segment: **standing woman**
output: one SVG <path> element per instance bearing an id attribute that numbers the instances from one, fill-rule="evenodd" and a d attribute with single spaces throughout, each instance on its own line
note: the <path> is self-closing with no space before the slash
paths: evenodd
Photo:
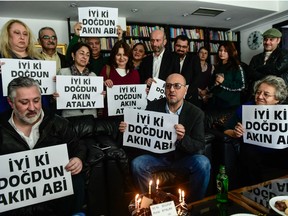
<path id="1" fill-rule="evenodd" d="M 15 19 L 11 19 L 5 23 L 1 30 L 0 37 L 0 58 L 26 59 L 40 59 L 40 56 L 35 47 L 35 40 L 29 27 L 23 22 L 19 20 Z M 0 113 L 11 109 L 7 101 L 6 97 L 3 96 L 2 85 L 2 75 L 0 75 Z M 42 102 L 44 106 L 49 106 L 48 97 L 42 97 Z M 6 62 L 0 62 L 0 74 L 1 72 L 1 65 Z"/>
<path id="2" fill-rule="evenodd" d="M 208 61 L 209 53 L 209 49 L 203 46 L 199 48 L 198 52 L 199 60 L 200 58 L 201 71 L 199 79 L 198 88 L 198 101 L 201 108 L 203 108 L 205 102 L 207 102 L 209 95 L 207 90 L 209 85 L 210 84 L 212 75 L 214 70 L 214 66 L 209 62 Z"/>
<path id="3" fill-rule="evenodd" d="M 132 54 L 133 60 L 132 58 L 133 64 L 135 69 L 138 70 L 143 58 L 146 56 L 147 49 L 146 48 L 145 44 L 141 42 L 139 42 L 135 44 L 132 49 Z"/>
<path id="4" fill-rule="evenodd" d="M 241 104 L 241 93 L 245 87 L 245 82 L 244 71 L 238 58 L 238 54 L 233 42 L 228 41 L 221 44 L 218 49 L 217 62 L 216 67 L 215 65 L 215 70 L 212 76 L 212 82 L 210 86 L 210 91 L 213 95 L 209 100 L 209 109 L 215 110 L 225 110 L 237 107 Z"/>
<path id="5" fill-rule="evenodd" d="M 58 75 L 87 76 L 96 76 L 95 72 L 90 72 L 88 68 L 88 66 L 89 62 L 92 57 L 92 51 L 89 45 L 85 43 L 81 42 L 77 42 L 72 48 L 71 51 L 72 63 L 70 67 L 61 69 Z M 97 110 L 95 109 L 75 109 L 73 110 L 62 110 L 62 115 L 63 117 L 67 117 L 85 115 L 92 115 L 97 118 Z M 58 95 L 59 94 L 54 95 L 57 97 Z"/>

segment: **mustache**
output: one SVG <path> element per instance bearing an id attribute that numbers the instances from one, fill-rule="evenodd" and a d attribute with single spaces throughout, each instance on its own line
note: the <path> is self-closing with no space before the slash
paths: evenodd
<path id="1" fill-rule="evenodd" d="M 57 45 L 53 42 L 48 42 L 47 46 L 48 45 Z"/>

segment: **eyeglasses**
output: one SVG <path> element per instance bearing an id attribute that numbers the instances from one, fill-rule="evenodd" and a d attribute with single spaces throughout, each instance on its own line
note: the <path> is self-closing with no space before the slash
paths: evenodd
<path id="1" fill-rule="evenodd" d="M 178 83 L 172 83 L 174 84 L 170 83 L 166 83 L 165 86 L 165 88 L 170 90 L 173 85 L 173 88 L 178 90 L 181 89 L 182 86 L 186 86 L 184 84 Z"/>
<path id="2" fill-rule="evenodd" d="M 49 40 L 49 39 L 53 40 L 57 40 L 57 36 L 53 35 L 55 36 L 51 36 L 45 35 L 41 37 L 43 38 L 41 39 Z"/>
<path id="3" fill-rule="evenodd" d="M 263 92 L 263 97 L 266 98 L 273 97 L 276 95 L 272 95 L 266 92 L 261 91 L 257 91 L 256 94 L 256 96 L 260 96 Z"/>

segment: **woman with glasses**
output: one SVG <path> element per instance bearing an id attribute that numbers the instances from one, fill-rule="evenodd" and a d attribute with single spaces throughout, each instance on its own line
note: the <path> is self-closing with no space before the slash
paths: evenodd
<path id="1" fill-rule="evenodd" d="M 283 149 L 279 150 L 271 149 L 250 144 L 241 143 L 240 150 L 240 155 L 241 165 L 243 169 L 243 175 L 245 172 L 245 177 L 243 176 L 243 180 L 244 184 L 256 184 L 275 177 L 278 177 L 283 174 L 287 174 L 288 170 L 288 164 L 286 160 L 288 154 L 288 150 Z M 258 81 L 254 85 L 254 101 L 246 103 L 246 105 L 273 105 L 282 104 L 286 101 L 288 94 L 287 87 L 284 80 L 279 77 L 270 75 Z M 233 138 L 242 138 L 245 130 L 242 124 L 242 105 L 232 117 L 226 126 L 225 134 Z"/>

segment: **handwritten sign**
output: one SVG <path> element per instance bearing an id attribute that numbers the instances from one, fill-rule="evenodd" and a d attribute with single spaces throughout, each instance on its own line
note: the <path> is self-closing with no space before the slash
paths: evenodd
<path id="1" fill-rule="evenodd" d="M 245 130 L 243 137 L 245 143 L 247 143 L 269 148 L 278 149 L 283 149 L 288 147 L 288 106 L 286 105 L 243 105 L 243 126 Z"/>
<path id="2" fill-rule="evenodd" d="M 80 34 L 81 37 L 96 37 L 94 36 L 101 37 L 117 37 L 118 14 L 118 8 L 95 7 L 94 7 L 79 7 L 78 10 L 79 20 L 83 25 Z"/>
<path id="3" fill-rule="evenodd" d="M 112 88 L 107 88 L 107 94 L 108 114 L 109 116 L 122 115 L 123 115 L 123 111 L 125 107 L 127 107 L 139 109 L 145 109 L 147 104 L 146 95 L 146 87 L 145 83 L 140 85 L 115 85 L 114 84 Z"/>
<path id="4" fill-rule="evenodd" d="M 10 82 L 15 78 L 20 77 L 20 76 L 33 78 L 35 80 L 39 83 L 42 96 L 43 95 L 52 95 L 55 91 L 55 83 L 52 78 L 56 76 L 56 61 L 33 60 L 11 59 L 0 59 L 0 61 L 6 63 L 1 66 L 2 74 L 2 80 L 3 96 L 7 96 L 7 87 Z"/>
<path id="5" fill-rule="evenodd" d="M 124 110 L 124 121 L 128 124 L 125 133 L 124 131 L 123 145 L 126 146 L 137 148 L 161 154 L 170 152 L 175 150 L 175 142 L 177 138 L 176 132 L 174 126 L 176 124 L 178 124 L 178 115 L 156 112 L 126 108 Z"/>
<path id="6" fill-rule="evenodd" d="M 156 100 L 167 97 L 165 95 L 165 81 L 162 80 L 158 78 L 154 77 L 153 79 L 157 82 L 152 82 L 152 84 L 149 91 L 147 98 L 150 101 Z"/>
<path id="7" fill-rule="evenodd" d="M 60 75 L 56 77 L 56 88 L 59 95 L 57 99 L 57 109 L 79 109 L 100 108 L 104 108 L 104 96 L 102 95 L 103 89 L 103 77 L 89 76 L 67 76 Z"/>
<path id="8" fill-rule="evenodd" d="M 176 211 L 176 207 L 175 206 L 174 201 L 171 201 L 162 203 L 159 204 L 151 205 L 150 208 L 152 216 L 176 216 L 178 215 Z"/>
<path id="9" fill-rule="evenodd" d="M 0 212 L 4 212 L 10 210 L 50 200 L 73 194 L 73 189 L 71 177 L 71 173 L 64 170 L 69 161 L 67 147 L 66 143 L 55 146 L 19 152 L 0 156 L 1 171 L 0 174 Z"/>

